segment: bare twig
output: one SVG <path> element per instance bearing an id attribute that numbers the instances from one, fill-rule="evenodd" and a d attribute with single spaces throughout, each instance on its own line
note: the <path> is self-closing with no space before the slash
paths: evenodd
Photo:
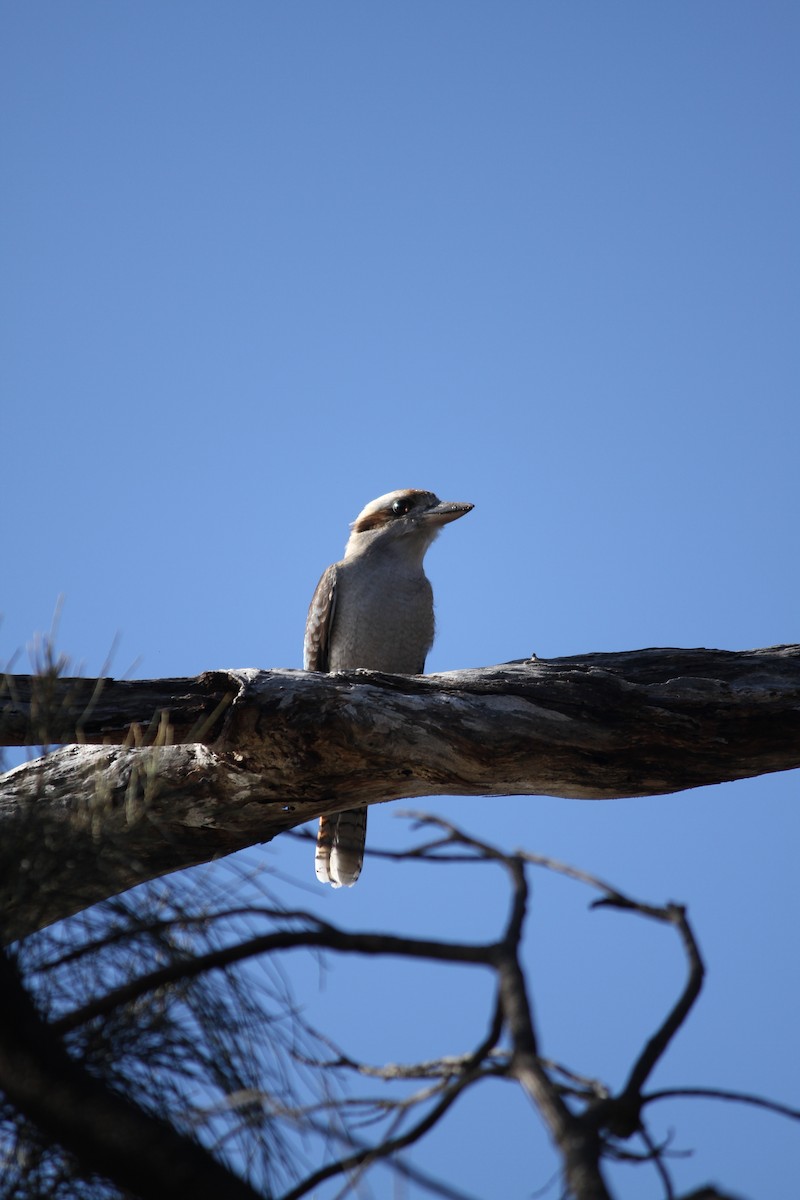
<path id="1" fill-rule="evenodd" d="M 488 1032 L 469 1060 L 462 1074 L 450 1084 L 439 1102 L 407 1132 L 396 1137 L 387 1139 L 379 1146 L 360 1150 L 320 1169 L 284 1196 L 282 1200 L 298 1200 L 327 1179 L 353 1171 L 366 1165 L 394 1155 L 416 1142 L 440 1120 L 462 1092 L 479 1078 L 481 1065 L 485 1057 L 495 1045 L 500 1035 L 502 1027 L 501 1009 L 499 1003 L 495 1008 Z"/>
<path id="2" fill-rule="evenodd" d="M 790 1119 L 800 1121 L 800 1109 L 747 1092 L 728 1089 L 723 1089 L 692 1087 L 663 1089 L 644 1095 L 641 1100 L 643 1106 L 659 1100 L 691 1098 L 712 1099 L 743 1104 L 764 1109 Z"/>

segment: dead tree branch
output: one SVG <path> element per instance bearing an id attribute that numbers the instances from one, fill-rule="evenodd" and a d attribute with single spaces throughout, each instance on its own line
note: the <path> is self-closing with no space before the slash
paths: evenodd
<path id="1" fill-rule="evenodd" d="M 11 857 L 4 866 L 8 936 L 17 936 L 137 883 L 274 837 L 322 813 L 404 797 L 440 794 L 472 795 L 539 794 L 589 799 L 659 794 L 800 767 L 800 645 L 744 652 L 660 649 L 542 661 L 534 660 L 439 675 L 408 677 L 358 671 L 328 675 L 283 670 L 213 672 L 193 680 L 121 681 L 59 678 L 57 674 L 6 677 L 0 702 L 0 745 L 72 744 L 8 773 L 0 783 L 0 830 Z"/>
<path id="2" fill-rule="evenodd" d="M 101 986 L 73 1007 L 51 1015 L 43 1035 L 60 1048 L 98 1028 L 113 1028 L 128 1013 L 137 1021 L 155 997 L 180 997 L 212 975 L 228 977 L 238 965 L 314 948 L 329 953 L 445 963 L 492 973 L 497 984 L 487 1025 L 470 1052 L 430 1062 L 370 1067 L 336 1050 L 334 1059 L 301 1053 L 299 1060 L 326 1081 L 316 1100 L 302 1103 L 247 1087 L 242 1093 L 257 1098 L 263 1119 L 321 1135 L 328 1149 L 325 1161 L 288 1185 L 282 1200 L 298 1200 L 331 1178 L 357 1175 L 379 1161 L 395 1157 L 430 1131 L 466 1091 L 489 1078 L 517 1083 L 532 1100 L 552 1140 L 563 1170 L 564 1192 L 577 1200 L 609 1200 L 604 1165 L 613 1161 L 650 1164 L 663 1180 L 665 1195 L 675 1196 L 668 1168 L 667 1147 L 655 1141 L 641 1114 L 646 1105 L 665 1096 L 695 1094 L 749 1100 L 796 1118 L 797 1112 L 744 1095 L 689 1088 L 645 1095 L 642 1091 L 653 1069 L 689 1017 L 702 987 L 703 964 L 683 906 L 671 904 L 660 906 L 637 901 L 594 876 L 525 851 L 509 855 L 438 818 L 425 817 L 422 826 L 438 835 L 415 860 L 440 866 L 451 858 L 438 852 L 447 846 L 464 850 L 463 860 L 489 863 L 504 870 L 509 881 L 510 910 L 496 941 L 452 942 L 381 933 L 347 931 L 308 912 L 258 906 L 251 912 L 260 929 L 251 936 L 227 936 L 229 908 L 204 910 L 198 945 L 191 947 L 186 938 L 192 912 L 180 915 L 181 935 L 166 962 L 143 966 L 138 953 L 124 972 L 130 977 L 116 987 Z M 591 887 L 601 896 L 591 907 L 609 907 L 673 926 L 680 941 L 687 967 L 687 979 L 656 1031 L 632 1062 L 627 1081 L 618 1092 L 539 1056 L 533 1007 L 523 960 L 523 934 L 529 915 L 528 874 L 533 867 L 558 872 Z M 331 1094 L 327 1080 L 333 1070 L 400 1084 L 391 1094 Z M 116 953 L 116 939 L 89 937 L 79 953 L 101 960 Z M 64 957 L 58 949 L 47 970 L 69 975 L 61 982 L 67 996 L 74 951 Z M 39 1122 L 38 1094 L 20 1096 L 20 1105 Z M 411 1079 L 425 1080 L 427 1085 L 411 1093 L 401 1085 Z M 155 924 L 148 918 L 141 928 L 149 936 Z M 366 1126 L 379 1131 L 364 1138 Z M 327 1051 L 332 1045 L 314 1034 Z"/>

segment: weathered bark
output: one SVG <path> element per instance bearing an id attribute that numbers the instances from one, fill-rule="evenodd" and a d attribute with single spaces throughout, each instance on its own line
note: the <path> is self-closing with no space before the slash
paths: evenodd
<path id="1" fill-rule="evenodd" d="M 542 794 L 590 799 L 652 795 L 800 767 L 800 646 L 742 652 L 660 649 L 508 664 L 497 667 L 410 678 L 363 671 L 326 675 L 289 671 L 217 671 L 192 680 L 132 681 L 8 677 L 0 710 L 0 745 L 80 742 L 10 772 L 0 782 L 0 829 L 3 834 L 2 891 L 12 937 L 142 881 L 262 841 L 324 812 L 403 797 L 444 793 L 464 795 Z"/>

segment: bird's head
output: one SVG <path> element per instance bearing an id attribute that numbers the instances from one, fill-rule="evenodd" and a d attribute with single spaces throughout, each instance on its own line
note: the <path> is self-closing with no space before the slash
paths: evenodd
<path id="1" fill-rule="evenodd" d="M 367 504 L 353 523 L 345 557 L 351 557 L 373 547 L 396 545 L 410 551 L 412 546 L 418 547 L 421 557 L 442 527 L 466 514 L 474 507 L 471 503 L 442 501 L 432 492 L 416 489 L 402 489 L 385 494 Z"/>

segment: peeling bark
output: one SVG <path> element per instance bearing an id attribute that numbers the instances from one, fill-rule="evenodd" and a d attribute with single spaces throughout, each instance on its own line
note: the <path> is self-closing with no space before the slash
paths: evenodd
<path id="1" fill-rule="evenodd" d="M 0 745 L 78 742 L 7 773 L 0 781 L 1 886 L 7 936 L 17 936 L 150 878 L 258 843 L 322 813 L 393 799 L 437 794 L 478 795 L 535 794 L 594 799 L 661 794 L 800 766 L 800 646 L 742 652 L 660 649 L 516 663 L 414 678 L 359 671 L 327 675 L 285 670 L 212 672 L 192 680 L 120 681 L 7 676 L 0 702 Z"/>

